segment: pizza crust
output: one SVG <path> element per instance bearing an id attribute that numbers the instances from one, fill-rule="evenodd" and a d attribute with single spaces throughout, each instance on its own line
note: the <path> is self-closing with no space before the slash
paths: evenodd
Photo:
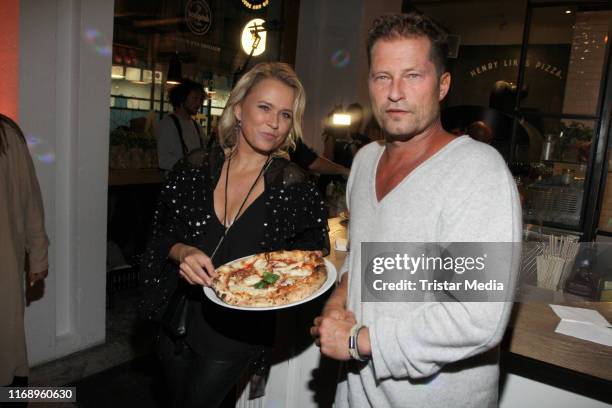
<path id="1" fill-rule="evenodd" d="M 316 292 L 325 282 L 327 278 L 327 269 L 322 258 L 318 253 L 311 251 L 293 250 L 295 251 L 280 251 L 257 254 L 222 266 L 217 269 L 217 276 L 213 281 L 212 288 L 221 300 L 229 305 L 252 307 L 261 307 L 280 306 L 296 302 L 304 299 Z M 277 276 L 276 281 L 272 283 L 264 281 L 264 276 L 270 276 L 266 274 L 273 274 Z M 265 287 L 255 287 L 263 280 Z"/>

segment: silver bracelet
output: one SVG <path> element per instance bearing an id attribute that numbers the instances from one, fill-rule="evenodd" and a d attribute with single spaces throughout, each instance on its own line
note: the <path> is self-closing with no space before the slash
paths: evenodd
<path id="1" fill-rule="evenodd" d="M 364 326 L 359 324 L 355 324 L 350 331 L 348 348 L 349 346 L 349 354 L 351 358 L 357 361 L 363 362 L 369 359 L 361 356 L 358 349 L 358 336 L 359 332 Z"/>

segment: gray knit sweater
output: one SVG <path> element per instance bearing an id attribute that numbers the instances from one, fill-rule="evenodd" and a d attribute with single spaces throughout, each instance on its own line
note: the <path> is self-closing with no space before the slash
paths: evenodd
<path id="1" fill-rule="evenodd" d="M 349 232 L 351 252 L 343 268 L 350 271 L 347 308 L 354 312 L 358 321 L 369 327 L 373 354 L 370 363 L 363 365 L 349 363 L 347 377 L 339 386 L 336 397 L 336 407 L 476 407 L 497 407 L 499 370 L 498 361 L 498 346 L 509 320 L 512 303 L 381 303 L 362 303 L 360 299 L 360 247 L 362 242 L 519 242 L 521 238 L 521 209 L 515 183 L 502 157 L 489 146 L 463 135 L 454 140 L 408 175 L 401 183 L 378 203 L 375 193 L 375 175 L 378 162 L 385 145 L 372 143 L 361 150 L 355 159 L 348 183 L 347 198 L 351 215 Z M 516 274 L 514 263 L 508 266 L 507 274 Z"/>

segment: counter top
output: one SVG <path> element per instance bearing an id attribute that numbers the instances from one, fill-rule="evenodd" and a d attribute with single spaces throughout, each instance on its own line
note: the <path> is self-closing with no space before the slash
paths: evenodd
<path id="1" fill-rule="evenodd" d="M 510 338 L 508 351 L 512 353 L 612 382 L 612 348 L 602 345 L 553 332 L 560 320 L 547 303 L 515 303 L 509 329 Z M 347 238 L 346 224 L 338 218 L 329 219 L 331 250 L 328 259 L 339 269 L 348 253 L 334 250 L 334 242 L 337 237 Z M 598 311 L 610 322 L 612 321 L 612 302 L 592 302 L 572 300 L 560 300 L 555 298 L 555 304 L 594 309 Z"/>
<path id="2" fill-rule="evenodd" d="M 510 324 L 511 335 L 510 333 L 509 351 L 513 353 L 612 382 L 612 347 L 603 345 L 554 332 L 560 320 L 547 303 L 516 303 L 514 309 Z M 612 321 L 612 302 L 580 302 L 571 301 L 554 303 L 570 306 L 593 309 L 602 314 L 608 321 Z"/>

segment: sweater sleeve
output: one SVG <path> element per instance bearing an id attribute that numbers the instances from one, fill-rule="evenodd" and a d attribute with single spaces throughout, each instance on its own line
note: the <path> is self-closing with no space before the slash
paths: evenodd
<path id="1" fill-rule="evenodd" d="M 510 315 L 513 302 L 428 302 L 417 305 L 398 305 L 398 314 L 381 316 L 370 326 L 373 365 L 377 379 L 394 378 L 424 378 L 435 374 L 444 366 L 482 353 L 498 345 L 505 331 Z M 462 191 L 449 191 L 449 200 L 441 217 L 440 242 L 521 242 L 521 213 L 517 190 L 513 180 L 505 165 L 498 165 L 499 170 L 483 171 L 462 187 Z M 506 258 L 508 262 L 498 264 L 502 270 L 495 271 L 507 281 L 506 291 L 511 295 L 514 291 L 520 258 L 520 245 L 509 244 L 510 252 Z M 402 313 L 402 307 L 406 307 L 406 312 Z"/>

